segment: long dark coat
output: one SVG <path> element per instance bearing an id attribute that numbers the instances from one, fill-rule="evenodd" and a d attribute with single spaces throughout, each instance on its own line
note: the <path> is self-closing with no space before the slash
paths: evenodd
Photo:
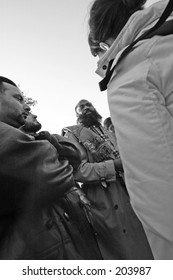
<path id="1" fill-rule="evenodd" d="M 109 148 L 101 138 L 90 129 L 82 126 L 83 125 L 77 125 L 63 129 L 63 135 L 73 142 L 81 151 L 82 163 L 78 169 L 75 176 L 76 180 L 82 183 L 88 198 L 91 202 L 91 217 L 92 222 L 103 259 L 111 260 L 116 259 L 120 260 L 127 259 L 131 260 L 150 259 L 154 259 L 147 239 L 141 223 L 132 208 L 123 178 L 115 171 L 113 160 L 113 154 L 109 154 L 105 160 L 99 161 L 99 152 L 101 157 L 105 151 L 105 159 L 106 157 L 106 153 L 109 153 Z M 115 140 L 112 134 L 105 132 L 109 137 L 115 148 Z"/>

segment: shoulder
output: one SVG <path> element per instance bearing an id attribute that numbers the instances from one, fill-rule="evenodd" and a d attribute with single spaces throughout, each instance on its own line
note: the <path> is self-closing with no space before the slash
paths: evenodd
<path id="1" fill-rule="evenodd" d="M 156 37 L 152 39 L 154 40 L 147 40 L 152 42 L 150 43 L 148 41 L 149 48 L 145 48 L 144 54 L 146 53 L 147 62 L 148 66 L 147 73 L 147 81 L 149 84 L 151 89 L 152 88 L 156 86 L 157 88 L 161 94 L 161 95 L 166 96 L 172 93 L 173 83 L 172 77 L 173 67 L 172 60 L 173 62 L 173 54 L 172 50 L 173 40 L 173 35 L 170 35 L 166 36 L 154 36 Z"/>
<path id="2" fill-rule="evenodd" d="M 76 125 L 65 127 L 62 129 L 62 136 L 64 136 L 69 133 L 71 133 L 75 135 L 78 135 L 80 131 L 81 131 L 83 126 L 79 124 L 80 125 Z"/>
<path id="3" fill-rule="evenodd" d="M 20 139 L 31 140 L 29 136 L 21 131 L 20 129 L 13 127 L 5 123 L 1 122 L 0 123 L 0 128 L 1 140 L 3 139 L 9 142 L 14 141 L 16 140 L 14 139 Z"/>

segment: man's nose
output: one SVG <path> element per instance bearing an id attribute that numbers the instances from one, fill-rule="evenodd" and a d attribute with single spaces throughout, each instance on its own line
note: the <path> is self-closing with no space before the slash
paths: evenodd
<path id="1" fill-rule="evenodd" d="M 83 110 L 84 108 L 84 110 L 89 108 L 89 106 L 88 105 L 84 105 Z"/>
<path id="2" fill-rule="evenodd" d="M 28 112 L 29 113 L 31 109 L 25 102 L 24 104 L 24 110 Z"/>

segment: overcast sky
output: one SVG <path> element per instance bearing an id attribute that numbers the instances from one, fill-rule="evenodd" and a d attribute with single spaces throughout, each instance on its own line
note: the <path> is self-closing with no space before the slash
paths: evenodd
<path id="1" fill-rule="evenodd" d="M 91 56 L 87 40 L 87 31 L 88 9 L 92 0 L 0 0 L 0 32 L 1 36 L 0 51 L 0 75 L 5 76 L 13 80 L 16 84 L 20 85 L 21 90 L 29 97 L 35 99 L 39 103 L 31 110 L 38 116 L 38 120 L 42 123 L 42 129 L 48 130 L 52 133 L 61 133 L 61 129 L 65 126 L 76 124 L 76 118 L 74 108 L 79 100 L 85 98 L 92 102 L 104 119 L 109 116 L 106 92 L 100 92 L 98 85 L 100 78 L 95 74 L 97 59 Z M 148 4 L 157 2 L 148 0 Z"/>

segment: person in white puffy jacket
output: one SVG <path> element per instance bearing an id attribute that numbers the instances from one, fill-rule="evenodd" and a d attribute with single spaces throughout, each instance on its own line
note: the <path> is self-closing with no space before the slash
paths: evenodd
<path id="1" fill-rule="evenodd" d="M 118 63 L 107 86 L 108 101 L 112 120 L 114 125 L 120 152 L 124 168 L 125 178 L 132 205 L 143 225 L 149 241 L 155 259 L 173 259 L 173 146 L 173 34 L 173 12 L 159 31 L 155 31 L 152 37 L 138 42 L 136 46 Z M 110 61 L 115 58 L 112 67 L 116 64 L 117 59 L 126 47 L 131 44 L 134 40 L 144 32 L 154 26 L 163 12 L 168 2 L 164 1 L 157 2 L 148 8 L 144 8 L 145 0 L 95 0 L 90 9 L 89 26 L 89 42 L 92 54 L 99 57 L 98 66 L 96 73 L 104 78 Z"/>

